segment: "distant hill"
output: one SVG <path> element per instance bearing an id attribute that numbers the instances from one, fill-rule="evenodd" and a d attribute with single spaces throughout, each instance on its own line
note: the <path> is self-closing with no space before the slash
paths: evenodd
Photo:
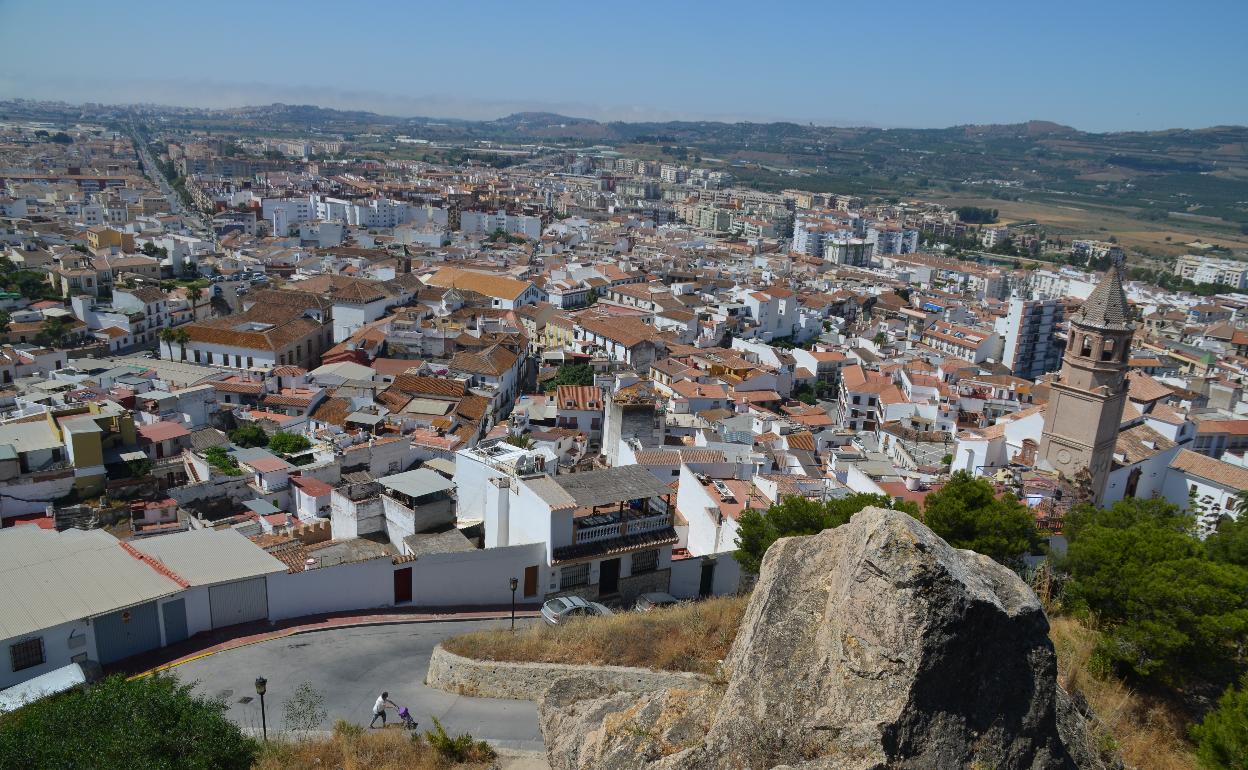
<path id="1" fill-rule="evenodd" d="M 75 119 L 110 118 L 130 110 L 143 119 L 158 114 L 167 125 L 218 130 L 317 132 L 345 134 L 396 132 L 452 143 L 477 141 L 564 144 L 572 148 L 594 145 L 642 145 L 644 154 L 677 162 L 698 162 L 706 156 L 730 167 L 740 182 L 768 191 L 789 187 L 857 193 L 917 194 L 930 190 L 1007 197 L 1027 195 L 1114 205 L 1132 216 L 1154 221 L 1175 217 L 1193 217 L 1248 230 L 1248 127 L 1234 126 L 1093 134 L 1043 119 L 1016 124 L 964 125 L 935 129 L 818 126 L 811 124 L 696 121 L 606 122 L 542 111 L 519 112 L 488 121 L 418 117 L 402 118 L 365 111 L 347 111 L 308 105 L 271 104 L 220 110 L 2 102 L 0 114 L 62 114 Z"/>

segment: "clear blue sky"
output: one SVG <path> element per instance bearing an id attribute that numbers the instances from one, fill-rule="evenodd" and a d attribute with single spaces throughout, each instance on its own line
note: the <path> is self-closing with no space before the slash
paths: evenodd
<path id="1" fill-rule="evenodd" d="M 226 0 L 0 0 L 0 96 L 223 107 L 279 101 L 374 110 L 390 114 L 490 118 L 530 108 L 601 119 L 776 119 L 833 124 L 927 127 L 1047 119 L 1095 131 L 1248 124 L 1248 0 L 1045 0 L 845 2 L 692 2 L 567 2 L 466 0 L 462 2 Z"/>

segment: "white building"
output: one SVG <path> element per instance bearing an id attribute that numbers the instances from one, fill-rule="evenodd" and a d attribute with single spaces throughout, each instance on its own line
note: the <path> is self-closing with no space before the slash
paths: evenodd
<path id="1" fill-rule="evenodd" d="M 469 235 L 485 236 L 499 230 L 514 235 L 520 235 L 536 241 L 541 236 L 541 220 L 538 216 L 514 215 L 501 211 L 492 213 L 472 211 L 467 211 L 460 214 L 460 232 Z"/>

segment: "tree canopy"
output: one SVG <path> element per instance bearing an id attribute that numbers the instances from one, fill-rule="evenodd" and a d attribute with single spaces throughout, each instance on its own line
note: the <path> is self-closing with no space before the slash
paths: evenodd
<path id="1" fill-rule="evenodd" d="M 551 388 L 563 385 L 592 385 L 594 381 L 593 369 L 589 364 L 579 363 L 565 363 L 559 367 L 556 377 L 551 382 Z"/>
<path id="2" fill-rule="evenodd" d="M 243 770 L 251 766 L 258 745 L 225 717 L 226 704 L 194 695 L 190 684 L 182 684 L 170 676 L 155 676 L 129 681 L 121 676 L 113 676 L 89 687 L 34 702 L 0 718 L 0 769 L 117 767 L 136 768 L 185 768 L 189 770 Z"/>
<path id="3" fill-rule="evenodd" d="M 924 504 L 924 522 L 951 545 L 984 554 L 1003 564 L 1012 564 L 1025 553 L 1037 547 L 1039 543 L 1034 517 L 1026 505 L 1009 495 L 999 495 L 988 480 L 974 477 L 966 471 L 959 471 L 940 489 L 928 495 Z"/>
<path id="4" fill-rule="evenodd" d="M 302 435 L 283 432 L 278 432 L 268 439 L 268 448 L 274 452 L 288 455 L 304 451 L 311 447 L 311 443 L 308 438 Z"/>
<path id="5" fill-rule="evenodd" d="M 975 478 L 960 471 L 941 489 L 926 496 L 923 520 L 938 535 L 955 547 L 974 550 L 1010 566 L 1039 543 L 1033 517 L 1026 505 L 1008 496 L 998 496 L 988 480 Z M 739 516 L 736 557 L 744 570 L 756 574 L 766 550 L 777 538 L 812 534 L 847 523 L 853 514 L 869 506 L 891 508 L 919 517 L 919 506 L 908 502 L 897 502 L 884 495 L 858 493 L 839 499 L 822 502 L 789 496 L 765 511 L 747 510 Z"/>
<path id="6" fill-rule="evenodd" d="M 228 436 L 231 442 L 242 448 L 262 447 L 269 445 L 269 437 L 260 426 L 253 423 L 249 423 L 229 432 Z"/>
<path id="7" fill-rule="evenodd" d="M 1222 558 L 1236 549 L 1223 547 L 1229 542 L 1202 543 L 1192 532 L 1192 520 L 1174 505 L 1159 499 L 1125 499 L 1102 511 L 1085 505 L 1071 511 L 1065 531 L 1070 544 L 1062 565 L 1070 575 L 1063 595 L 1065 603 L 1077 612 L 1093 615 L 1105 629 L 1096 652 L 1102 663 L 1133 678 L 1178 684 L 1193 675 L 1209 678 L 1223 678 L 1248 638 L 1248 569 Z"/>
<path id="8" fill-rule="evenodd" d="M 739 516 L 735 557 L 746 572 L 757 574 L 766 551 L 778 538 L 813 534 L 847 523 L 854 514 L 868 506 L 894 507 L 892 499 L 882 495 L 856 493 L 843 498 L 825 501 L 813 501 L 799 496 L 790 496 L 762 511 L 748 509 Z M 917 509 L 907 511 L 914 513 Z"/>

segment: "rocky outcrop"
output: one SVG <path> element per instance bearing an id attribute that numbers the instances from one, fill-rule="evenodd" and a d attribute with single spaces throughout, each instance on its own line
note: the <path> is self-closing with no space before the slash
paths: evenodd
<path id="1" fill-rule="evenodd" d="M 889 768 L 993 768 L 997 770 L 1069 770 L 1100 767 L 1098 760 L 1083 748 L 1082 719 L 1056 686 L 1056 661 L 1043 611 L 1032 591 L 1012 572 L 984 556 L 952 548 L 913 517 L 874 507 L 860 512 L 847 525 L 812 536 L 779 540 L 767 554 L 740 631 L 724 667 L 726 681 L 695 690 L 672 689 L 650 694 L 606 693 L 594 682 L 568 678 L 553 685 L 541 703 L 541 719 L 551 765 L 556 769 L 775 768 L 870 770 Z"/>

